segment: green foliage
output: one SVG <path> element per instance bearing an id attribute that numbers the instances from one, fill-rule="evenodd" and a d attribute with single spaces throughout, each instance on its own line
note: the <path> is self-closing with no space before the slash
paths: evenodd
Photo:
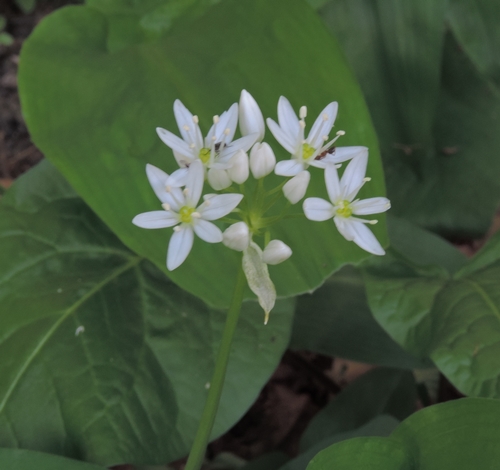
<path id="1" fill-rule="evenodd" d="M 0 467 L 11 470 L 95 470 L 104 470 L 104 468 L 81 462 L 47 454 L 25 450 L 9 449 L 0 449 Z"/>
<path id="2" fill-rule="evenodd" d="M 44 162 L 19 179 L 3 198 L 0 210 L 0 303 L 3 307 L 0 319 L 0 355 L 8 359 L 0 363 L 0 443 L 3 447 L 21 447 L 64 455 L 107 465 L 119 463 L 162 463 L 181 457 L 188 451 L 199 421 L 225 319 L 225 312 L 211 309 L 176 286 L 151 263 L 127 249 L 89 209 L 50 164 Z M 276 366 L 289 340 L 294 300 L 279 301 L 269 325 L 262 325 L 262 314 L 256 301 L 244 304 L 213 436 L 220 435 L 236 422 L 251 404 Z"/>
<path id="3" fill-rule="evenodd" d="M 25 13 L 28 13 L 34 10 L 36 4 L 36 0 L 15 0 L 15 2 L 20 9 Z"/>
<path id="4" fill-rule="evenodd" d="M 500 150 L 500 134 L 494 131 L 500 124 L 500 96 L 498 92 L 498 31 L 499 7 L 496 2 L 464 0 L 429 0 L 400 2 L 396 0 L 338 0 L 327 3 L 320 11 L 324 20 L 337 37 L 364 91 L 379 137 L 387 182 L 394 213 L 435 231 L 452 236 L 477 236 L 484 233 L 500 200 L 500 160 L 496 157 Z M 446 32 L 445 17 L 450 18 L 453 34 Z"/>
<path id="5" fill-rule="evenodd" d="M 375 470 L 467 470 L 472 468 L 485 469 L 496 468 L 500 455 L 498 422 L 500 418 L 500 402 L 483 399 L 463 399 L 429 407 L 407 418 L 388 438 L 378 438 L 374 437 L 353 439 L 333 445 L 316 455 L 307 468 L 309 470 L 324 470 L 328 469 L 345 470 L 367 468 Z"/>
<path id="6" fill-rule="evenodd" d="M 261 105 L 264 115 L 275 117 L 279 94 L 287 96 L 295 107 L 308 104 L 311 116 L 333 99 L 338 99 L 340 107 L 338 127 L 349 131 L 341 145 L 367 145 L 371 153 L 368 173 L 373 179 L 360 196 L 383 195 L 384 187 L 376 140 L 363 99 L 337 45 L 311 9 L 301 1 L 230 0 L 209 8 L 201 17 L 189 10 L 166 32 L 153 39 L 137 35 L 127 26 L 112 27 L 119 16 L 109 1 L 101 12 L 92 7 L 70 7 L 57 11 L 39 25 L 23 47 L 19 79 L 21 98 L 27 123 L 34 141 L 70 182 L 83 199 L 127 246 L 165 271 L 165 250 L 169 231 L 146 231 L 132 226 L 130 221 L 136 214 L 160 207 L 143 173 L 146 161 L 171 172 L 176 166 L 170 150 L 163 145 L 154 132 L 156 126 L 177 129 L 170 108 L 177 97 L 199 115 L 202 126 L 206 129 L 213 114 L 219 113 L 238 98 L 242 88 L 248 89 Z M 332 222 L 312 223 L 303 218 L 282 221 L 271 234 L 291 246 L 295 253 L 287 263 L 269 268 L 279 296 L 295 295 L 318 287 L 335 270 L 347 262 L 356 262 L 368 256 L 361 249 L 343 239 Z M 182 288 L 219 307 L 227 306 L 240 256 L 224 247 L 196 242 L 185 264 L 167 275 Z M 313 174 L 309 193 L 325 194 L 322 172 Z M 374 228 L 377 236 L 385 244 L 385 228 L 383 222 Z M 134 12 L 138 2 L 128 2 Z M 273 176 L 270 180 L 278 183 L 283 179 Z M 283 150 L 280 158 L 289 158 Z"/>

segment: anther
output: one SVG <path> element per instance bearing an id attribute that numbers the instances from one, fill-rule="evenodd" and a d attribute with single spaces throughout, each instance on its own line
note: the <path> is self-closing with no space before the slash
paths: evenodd
<path id="1" fill-rule="evenodd" d="M 193 212 L 191 215 L 192 217 L 197 218 L 201 218 L 201 213 L 197 212 Z"/>
<path id="2" fill-rule="evenodd" d="M 229 128 L 226 128 L 224 132 L 224 133 L 226 136 L 230 134 L 230 132 L 231 132 Z"/>
<path id="3" fill-rule="evenodd" d="M 299 114 L 300 118 L 303 119 L 307 116 L 307 108 L 306 106 L 302 106 L 300 109 Z"/>
<path id="4" fill-rule="evenodd" d="M 196 147 L 197 146 L 193 143 L 191 143 L 189 147 L 190 148 L 192 149 Z"/>
<path id="5" fill-rule="evenodd" d="M 345 135 L 345 131 L 341 130 L 337 131 L 336 134 L 337 136 L 341 136 Z"/>
<path id="6" fill-rule="evenodd" d="M 215 142 L 216 140 L 216 136 L 212 136 L 211 140 Z"/>
<path id="7" fill-rule="evenodd" d="M 323 141 L 327 141 L 329 137 L 328 135 L 324 135 L 322 138 Z"/>
<path id="8" fill-rule="evenodd" d="M 188 125 L 184 125 L 183 128 L 185 131 L 189 132 L 190 130 L 189 126 Z"/>
<path id="9" fill-rule="evenodd" d="M 172 188 L 170 188 L 172 187 L 168 185 L 165 187 L 166 191 L 170 193 Z"/>
<path id="10" fill-rule="evenodd" d="M 209 199 L 205 199 L 204 204 L 206 207 L 210 206 L 211 203 Z"/>
<path id="11" fill-rule="evenodd" d="M 183 194 L 187 196 L 189 192 L 189 188 L 185 188 L 183 191 Z"/>
<path id="12" fill-rule="evenodd" d="M 299 124 L 302 129 L 304 129 L 306 126 L 305 122 L 301 120 L 300 122 L 299 120 Z"/>
<path id="13" fill-rule="evenodd" d="M 328 121 L 329 117 L 327 113 L 324 113 L 322 117 L 324 122 Z"/>
<path id="14" fill-rule="evenodd" d="M 177 225 L 177 227 L 176 225 L 173 229 L 174 232 L 179 232 L 181 229 L 181 227 Z"/>
<path id="15" fill-rule="evenodd" d="M 370 220 L 366 222 L 369 223 L 367 224 L 374 225 L 378 223 L 378 220 Z"/>
<path id="16" fill-rule="evenodd" d="M 171 208 L 170 204 L 167 203 L 163 203 L 162 205 L 163 209 L 166 209 L 164 210 L 169 211 Z"/>
<path id="17" fill-rule="evenodd" d="M 213 116 L 213 120 L 214 124 L 217 124 L 218 123 L 220 119 L 218 115 L 214 115 L 216 116 Z"/>
<path id="18" fill-rule="evenodd" d="M 199 123 L 199 119 L 197 115 L 194 115 L 192 119 L 195 124 L 198 124 Z"/>
<path id="19" fill-rule="evenodd" d="M 371 181 L 371 178 L 369 177 L 365 177 L 364 179 L 363 177 L 363 182 L 367 182 Z"/>

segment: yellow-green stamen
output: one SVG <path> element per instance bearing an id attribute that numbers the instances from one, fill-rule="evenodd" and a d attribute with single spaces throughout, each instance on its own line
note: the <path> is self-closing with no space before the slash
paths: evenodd
<path id="1" fill-rule="evenodd" d="M 344 200 L 339 203 L 339 207 L 336 211 L 337 215 L 342 217 L 347 218 L 351 216 L 353 212 L 351 206 L 350 208 L 350 203 L 348 200 Z"/>
<path id="2" fill-rule="evenodd" d="M 211 154 L 211 150 L 207 148 L 202 148 L 199 153 L 199 157 L 201 161 L 205 164 L 209 162 Z"/>
<path id="3" fill-rule="evenodd" d="M 316 149 L 311 146 L 307 143 L 304 143 L 303 146 L 302 156 L 303 160 L 307 160 L 312 157 L 316 150 Z"/>
<path id="4" fill-rule="evenodd" d="M 195 210 L 194 208 L 187 206 L 183 206 L 179 211 L 179 217 L 181 222 L 186 223 L 192 223 L 192 214 Z"/>

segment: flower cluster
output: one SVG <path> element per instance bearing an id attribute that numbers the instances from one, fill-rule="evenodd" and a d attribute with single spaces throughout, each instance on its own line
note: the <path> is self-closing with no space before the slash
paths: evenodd
<path id="1" fill-rule="evenodd" d="M 248 92 L 243 89 L 239 103 L 235 103 L 226 111 L 213 117 L 213 124 L 204 139 L 199 126 L 199 120 L 177 99 L 174 104 L 174 113 L 181 137 L 163 128 L 157 128 L 158 137 L 172 150 L 179 167 L 170 175 L 151 165 L 147 164 L 146 173 L 153 190 L 161 202 L 162 209 L 137 215 L 132 222 L 139 227 L 151 229 L 173 227 L 174 232 L 170 239 L 167 256 L 167 268 L 172 271 L 183 263 L 193 246 L 194 234 L 208 243 L 221 242 L 229 248 L 243 253 L 243 265 L 250 288 L 256 293 L 267 315 L 274 304 L 275 292 L 266 266 L 281 263 L 291 256 L 293 250 L 280 240 L 271 240 L 268 227 L 286 216 L 286 209 L 304 198 L 310 181 L 309 166 L 323 170 L 329 201 L 314 196 L 303 201 L 303 212 L 306 218 L 313 221 L 333 220 L 339 232 L 346 238 L 372 254 L 381 255 L 386 253 L 367 225 L 377 222 L 357 217 L 384 212 L 390 208 L 389 199 L 381 197 L 358 200 L 356 195 L 369 178 L 365 177 L 368 159 L 368 148 L 360 146 L 336 147 L 334 142 L 345 133 L 340 131 L 330 138 L 337 114 L 338 106 L 336 102 L 329 103 L 316 119 L 306 137 L 307 108 L 302 106 L 297 116 L 288 100 L 282 96 L 278 103 L 278 123 L 268 117 L 267 125 L 276 140 L 290 155 L 290 159 L 277 162 L 271 146 L 263 141 L 265 134 L 264 118 L 258 104 Z M 289 178 L 271 191 L 264 190 L 263 179 L 273 171 L 277 175 Z M 277 202 L 281 191 L 288 202 L 282 214 L 265 217 L 266 212 Z M 256 181 L 250 198 L 244 186 L 251 174 Z M 233 223 L 224 232 L 211 221 L 220 220 Z M 202 195 L 205 180 L 214 191 L 222 192 Z M 226 217 L 234 211 L 242 220 L 234 222 Z M 263 250 L 254 240 L 261 235 L 265 236 Z M 349 162 L 340 178 L 338 172 L 343 162 Z M 239 122 L 241 137 L 234 139 Z"/>

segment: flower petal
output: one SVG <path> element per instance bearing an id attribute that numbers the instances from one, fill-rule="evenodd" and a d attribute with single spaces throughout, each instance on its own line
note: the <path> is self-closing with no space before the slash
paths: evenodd
<path id="1" fill-rule="evenodd" d="M 167 178 L 166 182 L 166 186 L 169 186 L 174 188 L 178 188 L 182 187 L 186 185 L 189 172 L 188 168 L 181 168 L 177 170 L 176 170 Z"/>
<path id="2" fill-rule="evenodd" d="M 217 220 L 231 212 L 241 201 L 244 195 L 231 193 L 229 194 L 217 195 L 207 200 L 197 208 L 197 211 L 201 213 L 202 218 L 206 220 Z"/>
<path id="3" fill-rule="evenodd" d="M 366 215 L 380 213 L 387 211 L 392 206 L 388 198 L 382 197 L 375 197 L 362 200 L 356 201 L 350 204 L 353 214 L 358 215 Z"/>
<path id="4" fill-rule="evenodd" d="M 278 104 L 278 121 L 281 128 L 289 138 L 293 141 L 297 139 L 301 132 L 300 127 L 299 120 L 287 98 L 280 96 Z"/>
<path id="5" fill-rule="evenodd" d="M 340 183 L 342 190 L 342 198 L 345 199 L 352 200 L 356 195 L 363 184 L 363 180 L 365 176 L 368 159 L 368 152 L 363 152 L 351 160 L 347 166 L 341 178 Z"/>
<path id="6" fill-rule="evenodd" d="M 295 154 L 297 150 L 298 141 L 298 137 L 294 138 L 289 137 L 280 127 L 276 122 L 269 118 L 267 118 L 266 122 L 271 132 L 275 138 L 280 144 L 284 148 L 291 154 Z"/>
<path id="7" fill-rule="evenodd" d="M 222 241 L 223 237 L 221 230 L 217 226 L 212 223 L 202 219 L 198 219 L 193 226 L 194 231 L 198 237 L 205 241 L 209 243 L 217 243 Z"/>
<path id="8" fill-rule="evenodd" d="M 142 228 L 151 229 L 155 229 L 162 228 L 171 227 L 179 223 L 179 219 L 177 214 L 170 211 L 152 211 L 139 214 L 133 218 L 132 223 L 137 226 Z"/>
<path id="9" fill-rule="evenodd" d="M 158 127 L 156 130 L 158 135 L 163 142 L 173 150 L 179 154 L 191 160 L 193 156 L 192 151 L 187 143 L 176 135 L 165 129 Z"/>
<path id="10" fill-rule="evenodd" d="M 256 101 L 250 93 L 245 90 L 242 90 L 239 103 L 239 124 L 242 136 L 244 136 L 257 133 L 257 141 L 261 142 L 263 140 L 265 133 L 265 125 L 262 113 Z"/>
<path id="11" fill-rule="evenodd" d="M 314 123 L 308 135 L 307 142 L 314 148 L 320 148 L 324 143 L 323 137 L 329 135 L 336 119 L 338 108 L 338 102 L 332 102 L 325 107 Z"/>
<path id="12" fill-rule="evenodd" d="M 166 182 L 170 176 L 160 169 L 150 164 L 146 164 L 146 173 L 150 184 L 157 197 L 159 198 L 162 203 L 167 202 Z"/>
<path id="13" fill-rule="evenodd" d="M 326 188 L 330 199 L 333 204 L 337 204 L 341 200 L 342 196 L 342 192 L 336 166 L 332 164 L 328 164 L 325 169 L 325 173 L 324 173 Z"/>
<path id="14" fill-rule="evenodd" d="M 203 146 L 203 138 L 198 124 L 194 122 L 192 113 L 185 107 L 181 101 L 177 99 L 174 103 L 174 113 L 176 121 L 183 139 L 189 144 L 187 145 L 194 143 L 196 148 L 199 149 Z M 187 131 L 185 127 L 189 128 Z"/>
<path id="15" fill-rule="evenodd" d="M 345 239 L 349 241 L 353 241 L 356 235 L 352 227 L 352 221 L 347 218 L 343 217 L 334 217 L 334 221 L 337 228 L 340 233 Z"/>
<path id="16" fill-rule="evenodd" d="M 202 162 L 199 160 L 195 160 L 190 166 L 188 170 L 188 174 L 186 180 L 186 200 L 190 206 L 195 207 L 200 199 L 203 188 L 204 178 L 204 168 Z"/>
<path id="17" fill-rule="evenodd" d="M 347 219 L 347 223 L 349 223 L 351 230 L 354 235 L 353 241 L 361 248 L 366 251 L 375 255 L 379 255 L 380 256 L 385 254 L 384 250 L 376 238 L 368 227 L 364 223 L 355 221 L 351 221 Z"/>
<path id="18" fill-rule="evenodd" d="M 193 229 L 189 226 L 183 224 L 179 226 L 179 230 L 174 232 L 169 243 L 167 255 L 167 269 L 171 271 L 175 269 L 183 263 L 191 250 L 193 244 L 194 236 Z"/>
<path id="19" fill-rule="evenodd" d="M 255 133 L 243 137 L 236 140 L 232 142 L 228 145 L 224 147 L 220 153 L 218 160 L 222 162 L 227 162 L 240 150 L 247 152 L 252 146 L 256 141 L 259 135 Z"/>
<path id="20" fill-rule="evenodd" d="M 344 147 L 336 147 L 332 153 L 328 153 L 323 160 L 329 163 L 340 163 L 351 159 L 361 154 L 367 153 L 368 151 L 367 147 L 361 146 L 346 146 Z"/>
<path id="21" fill-rule="evenodd" d="M 228 170 L 216 168 L 210 168 L 208 171 L 208 181 L 211 187 L 216 190 L 220 190 L 228 188 L 232 182 L 227 171 Z"/>
<path id="22" fill-rule="evenodd" d="M 278 162 L 275 167 L 275 174 L 282 176 L 294 176 L 303 171 L 305 166 L 302 162 L 295 159 L 289 159 L 291 160 L 286 160 Z"/>
<path id="23" fill-rule="evenodd" d="M 334 206 L 329 202 L 323 199 L 315 197 L 305 199 L 303 204 L 303 208 L 305 215 L 309 220 L 318 221 L 324 221 L 333 218 L 334 214 Z"/>
<path id="24" fill-rule="evenodd" d="M 230 143 L 233 139 L 237 124 L 238 114 L 238 104 L 234 103 L 228 110 L 223 112 L 219 117 L 218 122 L 213 124 L 208 133 L 205 139 L 205 147 L 211 148 L 212 144 L 212 137 L 215 136 L 215 142 L 217 143 L 224 140 L 226 144 Z M 225 129 L 229 129 L 229 135 L 224 136 Z"/>

